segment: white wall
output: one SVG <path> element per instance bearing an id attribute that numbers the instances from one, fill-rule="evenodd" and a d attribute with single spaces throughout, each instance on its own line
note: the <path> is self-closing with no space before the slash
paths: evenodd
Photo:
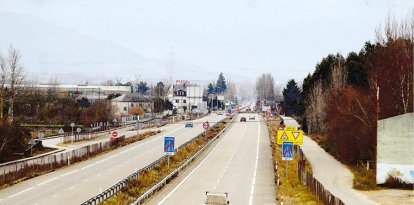
<path id="1" fill-rule="evenodd" d="M 400 172 L 402 176 L 398 176 L 403 180 L 410 183 L 414 183 L 414 112 L 389 118 L 378 121 L 378 133 L 377 156 L 377 183 L 380 184 L 384 183 L 388 174 L 392 172 Z"/>

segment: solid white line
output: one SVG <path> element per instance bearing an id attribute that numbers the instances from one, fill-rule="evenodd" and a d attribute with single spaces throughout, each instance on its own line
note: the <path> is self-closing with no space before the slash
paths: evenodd
<path id="1" fill-rule="evenodd" d="M 82 181 L 85 182 L 89 181 L 89 178 L 88 178 L 84 180 Z"/>
<path id="2" fill-rule="evenodd" d="M 184 182 L 188 180 L 188 179 L 194 172 L 198 170 L 199 166 L 200 168 L 204 163 L 211 155 L 216 150 L 223 140 L 220 141 L 220 142 L 216 144 L 216 145 L 208 155 L 201 162 L 198 166 L 189 173 L 189 175 L 184 178 L 171 192 L 158 203 L 158 205 L 160 205 L 165 202 L 165 200 L 171 196 Z M 233 125 L 232 127 L 222 138 L 226 137 L 229 132 L 236 126 Z"/>
<path id="3" fill-rule="evenodd" d="M 73 186 L 68 189 L 69 190 L 71 190 L 75 188 L 75 186 L 74 188 Z"/>
<path id="4" fill-rule="evenodd" d="M 249 205 L 252 205 L 253 203 L 253 198 L 255 186 L 256 177 L 258 162 L 259 151 L 259 147 L 261 131 L 260 123 L 258 121 L 258 127 L 259 127 L 257 143 L 256 150 L 257 148 L 256 154 L 256 158 L 254 171 L 252 184 L 251 188 L 249 201 Z"/>
<path id="5" fill-rule="evenodd" d="M 71 171 L 71 172 L 60 175 L 61 177 L 65 177 L 64 176 L 72 174 L 78 171 L 79 170 L 75 170 Z"/>
<path id="6" fill-rule="evenodd" d="M 50 179 L 38 184 L 37 186 L 40 186 L 54 180 L 58 178 L 59 177 L 55 177 L 51 179 Z"/>
<path id="7" fill-rule="evenodd" d="M 59 195 L 56 194 L 51 197 L 51 198 L 55 198 Z"/>
<path id="8" fill-rule="evenodd" d="M 15 196 L 19 195 L 29 190 L 33 189 L 33 187 L 31 187 L 27 189 L 13 195 L 9 196 L 9 198 L 11 198 Z"/>

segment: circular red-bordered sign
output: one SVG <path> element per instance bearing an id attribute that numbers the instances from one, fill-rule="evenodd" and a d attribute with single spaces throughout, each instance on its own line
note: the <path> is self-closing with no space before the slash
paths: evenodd
<path id="1" fill-rule="evenodd" d="M 115 130 L 113 133 L 112 131 L 112 136 L 115 137 L 117 137 L 118 134 Z"/>
<path id="2" fill-rule="evenodd" d="M 205 129 L 209 128 L 209 123 L 208 122 L 204 122 L 203 125 L 204 130 Z"/>

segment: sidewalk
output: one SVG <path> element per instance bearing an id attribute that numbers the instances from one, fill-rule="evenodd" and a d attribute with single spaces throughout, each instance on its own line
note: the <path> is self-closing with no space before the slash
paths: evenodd
<path id="1" fill-rule="evenodd" d="M 313 171 L 313 176 L 328 190 L 334 195 L 341 199 L 345 204 L 353 205 L 353 204 L 357 205 L 362 204 L 366 205 L 373 204 L 379 204 L 369 199 L 365 196 L 352 188 L 353 180 L 353 175 L 351 171 L 345 166 L 329 154 L 324 150 L 314 141 L 305 135 L 304 137 L 303 145 L 301 147 L 307 159 L 310 163 Z M 300 126 L 295 120 L 289 117 L 285 117 L 281 116 L 286 126 Z"/>

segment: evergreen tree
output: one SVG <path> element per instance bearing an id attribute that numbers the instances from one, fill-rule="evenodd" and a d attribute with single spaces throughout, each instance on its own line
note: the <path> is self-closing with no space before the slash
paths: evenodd
<path id="1" fill-rule="evenodd" d="M 302 93 L 300 89 L 294 79 L 290 79 L 292 80 L 289 80 L 286 86 L 287 87 L 283 89 L 283 97 L 282 106 L 284 109 L 286 115 L 291 115 L 293 114 L 298 115 L 302 114 L 303 110 L 303 107 L 301 103 L 302 95 Z"/>
<path id="2" fill-rule="evenodd" d="M 214 94 L 215 93 L 215 89 L 213 84 L 211 83 L 208 84 L 208 89 L 207 90 L 208 94 Z"/>
<path id="3" fill-rule="evenodd" d="M 225 79 L 223 73 L 220 73 L 216 84 L 216 89 L 215 89 L 217 93 L 221 93 L 226 91 L 227 89 L 227 87 Z"/>
<path id="4" fill-rule="evenodd" d="M 146 82 L 141 81 L 140 83 L 136 85 L 136 92 L 140 93 L 141 94 L 146 94 L 150 88 L 149 87 Z"/>

